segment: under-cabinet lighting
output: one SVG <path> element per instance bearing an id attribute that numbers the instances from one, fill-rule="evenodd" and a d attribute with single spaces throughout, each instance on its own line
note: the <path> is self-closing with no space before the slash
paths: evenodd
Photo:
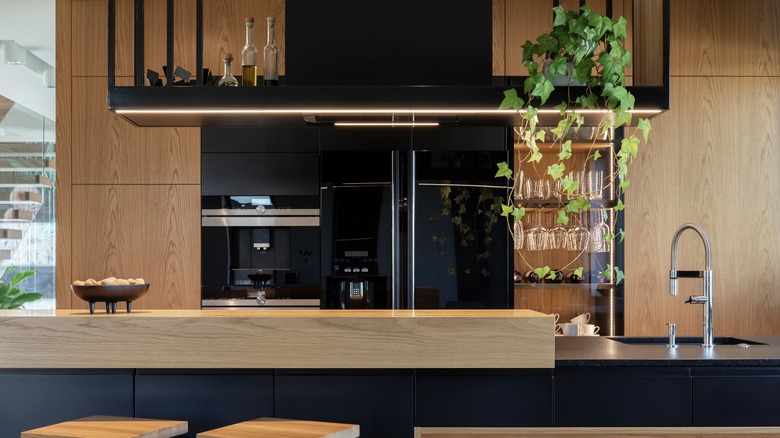
<path id="1" fill-rule="evenodd" d="M 396 114 L 503 114 L 518 113 L 514 110 L 490 110 L 456 109 L 451 108 L 445 109 L 238 109 L 212 108 L 190 109 L 183 108 L 171 109 L 153 109 L 118 109 L 114 111 L 119 114 L 353 114 L 385 114 L 389 115 Z M 658 114 L 663 111 L 659 109 L 637 109 L 628 111 L 633 114 Z M 612 112 L 608 110 L 599 110 L 583 109 L 576 112 L 583 114 L 600 114 Z M 537 113 L 548 114 L 556 114 L 560 111 L 553 109 L 539 109 Z M 522 109 L 519 113 L 525 113 Z"/>
<path id="2" fill-rule="evenodd" d="M 388 127 L 407 127 L 430 126 L 437 126 L 440 124 L 436 122 L 335 122 L 333 126 L 365 126 Z"/>

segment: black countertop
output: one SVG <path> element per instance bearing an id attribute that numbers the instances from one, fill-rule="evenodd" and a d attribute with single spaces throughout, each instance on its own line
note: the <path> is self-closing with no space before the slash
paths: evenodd
<path id="1" fill-rule="evenodd" d="M 699 343 L 683 344 L 685 338 L 678 338 L 679 348 L 667 348 L 665 338 L 655 338 L 661 343 L 653 344 L 629 344 L 618 341 L 630 337 L 613 337 L 591 336 L 573 337 L 557 336 L 555 367 L 586 366 L 619 366 L 623 367 L 638 366 L 722 367 L 741 366 L 780 366 L 780 336 L 739 336 L 736 342 L 743 340 L 753 343 L 760 343 L 765 345 L 753 344 L 746 348 L 736 345 L 718 345 L 708 348 L 702 348 Z M 716 341 L 722 338 L 716 337 Z"/>

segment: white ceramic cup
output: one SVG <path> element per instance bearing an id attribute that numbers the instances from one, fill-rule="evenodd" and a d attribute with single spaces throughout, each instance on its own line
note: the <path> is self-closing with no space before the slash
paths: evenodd
<path id="1" fill-rule="evenodd" d="M 564 336 L 579 336 L 579 324 L 569 323 L 562 323 L 557 325 Z"/>
<path id="2" fill-rule="evenodd" d="M 583 313 L 571 319 L 570 322 L 576 324 L 588 324 L 591 317 L 591 313 Z"/>
<path id="3" fill-rule="evenodd" d="M 599 331 L 600 327 L 593 324 L 578 324 L 579 328 L 579 332 L 581 336 L 592 336 L 596 335 Z"/>

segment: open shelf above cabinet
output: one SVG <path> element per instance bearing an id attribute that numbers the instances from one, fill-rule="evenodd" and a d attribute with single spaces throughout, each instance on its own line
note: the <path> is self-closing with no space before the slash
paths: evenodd
<path id="1" fill-rule="evenodd" d="M 237 87 L 221 87 L 204 85 L 204 57 L 212 61 L 224 55 L 219 44 L 204 44 L 204 35 L 216 35 L 225 29 L 204 29 L 203 0 L 188 0 L 185 7 L 195 9 L 195 66 L 184 66 L 194 72 L 188 86 L 174 86 L 173 68 L 167 69 L 165 86 L 145 86 L 144 73 L 149 67 L 144 56 L 144 0 L 134 0 L 134 8 L 132 33 L 134 37 L 132 86 L 117 86 L 117 36 L 130 29 L 124 23 L 119 33 L 116 24 L 116 0 L 108 0 L 108 109 L 138 126 L 153 127 L 299 127 L 311 125 L 332 125 L 338 122 L 353 123 L 380 123 L 390 126 L 427 126 L 433 124 L 452 126 L 518 126 L 523 116 L 512 109 L 498 110 L 507 88 L 514 88 L 522 92 L 524 76 L 490 76 L 490 69 L 479 84 L 459 85 L 422 84 L 418 85 L 347 85 L 297 84 L 285 79 L 282 71 L 279 86 Z M 668 0 L 663 0 L 663 67 L 663 80 L 656 86 L 627 86 L 628 90 L 635 96 L 635 117 L 652 117 L 669 108 L 668 47 Z M 540 126 L 557 124 L 559 113 L 552 106 L 567 99 L 569 91 L 559 86 L 538 114 Z M 186 44 L 174 29 L 173 1 L 168 1 L 166 32 L 166 65 L 174 65 L 174 46 Z M 584 110 L 585 125 L 596 125 L 601 119 L 602 111 Z M 292 22 L 287 22 L 285 30 L 288 44 L 296 29 Z M 234 21 L 210 17 L 206 24 L 214 26 Z M 291 52 L 284 52 L 288 59 L 287 78 L 292 78 Z M 362 17 L 344 16 L 343 21 L 359 21 Z M 353 83 L 360 84 L 361 77 L 356 77 Z M 492 24 L 478 23 L 489 28 Z M 286 12 L 293 6 L 286 4 Z M 416 32 L 430 32 L 425 28 Z M 233 53 L 237 54 L 240 48 L 236 47 Z M 292 20 L 289 12 L 285 19 Z"/>

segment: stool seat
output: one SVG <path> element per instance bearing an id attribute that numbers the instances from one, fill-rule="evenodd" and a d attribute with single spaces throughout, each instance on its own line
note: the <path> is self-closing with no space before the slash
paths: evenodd
<path id="1" fill-rule="evenodd" d="M 274 418 L 264 417 L 235 424 L 197 434 L 197 438 L 246 438 L 265 437 L 272 438 L 354 438 L 359 437 L 359 425 L 353 424 L 337 423 L 301 420 Z"/>
<path id="2" fill-rule="evenodd" d="M 169 438 L 184 435 L 188 432 L 188 423 L 184 421 L 167 420 L 125 417 L 103 416 L 93 416 L 74 420 L 68 421 L 22 432 L 20 438 Z"/>

